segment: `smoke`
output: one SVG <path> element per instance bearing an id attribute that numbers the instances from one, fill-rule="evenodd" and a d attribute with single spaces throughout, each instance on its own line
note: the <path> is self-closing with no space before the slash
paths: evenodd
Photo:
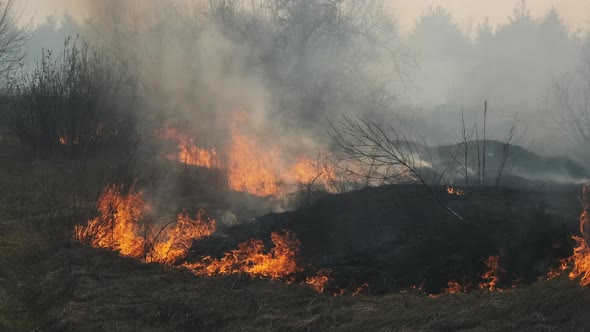
<path id="1" fill-rule="evenodd" d="M 226 151 L 237 112 L 248 114 L 237 123 L 270 149 L 278 145 L 286 156 L 313 155 L 318 148 L 332 145 L 326 130 L 343 115 L 361 116 L 379 123 L 388 122 L 431 145 L 457 143 L 457 131 L 463 114 L 469 128 L 477 122 L 481 135 L 484 99 L 489 101 L 487 138 L 504 140 L 516 112 L 530 148 L 540 153 L 577 155 L 581 146 L 570 144 L 550 113 L 564 111 L 550 105 L 546 97 L 555 82 L 563 73 L 576 71 L 583 58 L 585 41 L 581 34 L 574 34 L 566 28 L 557 11 L 551 10 L 543 19 L 533 19 L 525 5 L 516 6 L 507 23 L 494 27 L 484 20 L 471 36 L 459 28 L 451 14 L 442 8 L 433 8 L 426 12 L 407 36 L 400 38 L 395 21 L 382 1 L 248 1 L 242 0 L 202 1 L 111 0 L 107 1 L 88 1 L 83 5 L 92 17 L 78 26 L 83 39 L 115 50 L 129 63 L 141 82 L 144 126 L 147 135 L 166 122 L 194 136 L 200 146 Z"/>

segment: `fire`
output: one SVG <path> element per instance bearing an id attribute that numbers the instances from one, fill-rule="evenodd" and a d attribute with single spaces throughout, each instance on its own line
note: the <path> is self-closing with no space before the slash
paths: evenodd
<path id="1" fill-rule="evenodd" d="M 187 263 L 183 265 L 191 270 L 196 274 L 205 276 L 222 275 L 245 273 L 253 277 L 268 277 L 275 280 L 280 279 L 285 279 L 298 271 L 296 260 L 296 255 L 298 251 L 299 242 L 293 234 L 284 231 L 283 233 L 272 232 L 271 236 L 271 240 L 275 246 L 266 254 L 264 244 L 261 240 L 253 239 L 238 245 L 238 248 L 226 253 L 222 258 L 216 259 L 209 257 L 205 257 L 202 261 L 195 263 Z"/>
<path id="2" fill-rule="evenodd" d="M 569 259 L 563 259 L 559 261 L 559 266 L 555 268 L 551 268 L 547 273 L 547 280 L 552 280 L 560 276 L 565 271 L 569 268 Z"/>
<path id="3" fill-rule="evenodd" d="M 215 221 L 206 217 L 203 210 L 199 211 L 195 219 L 190 218 L 187 212 L 180 213 L 174 221 L 156 229 L 140 223 L 146 212 L 150 210 L 149 206 L 143 199 L 141 192 L 136 192 L 133 186 L 124 194 L 120 185 L 111 185 L 104 189 L 99 199 L 97 207 L 99 215 L 88 221 L 87 226 L 75 226 L 75 236 L 79 241 L 88 243 L 94 247 L 114 250 L 125 256 L 143 260 L 147 262 L 154 262 L 170 264 L 185 256 L 193 240 L 199 239 L 212 234 L 216 228 Z"/>
<path id="4" fill-rule="evenodd" d="M 177 160 L 186 164 L 209 168 L 219 168 L 220 166 L 218 160 L 217 153 L 215 148 L 205 149 L 196 146 L 192 137 L 181 132 L 174 128 L 166 126 L 157 133 L 161 138 L 177 142 L 178 153 L 166 155 L 166 158 L 170 160 Z"/>
<path id="5" fill-rule="evenodd" d="M 361 286 L 357 287 L 357 288 L 352 294 L 352 296 L 356 296 L 358 295 L 365 290 L 368 289 L 368 285 L 367 283 L 363 283 Z"/>
<path id="6" fill-rule="evenodd" d="M 199 210 L 193 219 L 186 210 L 177 215 L 176 219 L 158 228 L 147 225 L 141 222 L 150 210 L 149 205 L 144 201 L 142 192 L 136 192 L 133 185 L 126 193 L 121 185 L 110 185 L 103 190 L 97 204 L 98 216 L 89 220 L 85 226 L 75 226 L 75 236 L 78 241 L 88 243 L 94 247 L 118 251 L 121 255 L 145 261 L 171 265 L 185 258 L 193 241 L 212 235 L 216 229 L 216 220 L 207 218 L 203 210 Z M 296 258 L 300 243 L 294 234 L 285 231 L 271 233 L 272 248 L 267 252 L 264 242 L 256 238 L 240 244 L 237 249 L 228 252 L 220 259 L 206 257 L 195 263 L 184 262 L 180 266 L 190 269 L 196 275 L 207 276 L 243 273 L 253 277 L 263 277 L 290 282 L 294 280 L 293 275 L 300 270 Z M 326 272 L 321 270 L 316 277 L 307 279 L 306 283 L 318 291 L 322 291 L 329 280 Z"/>
<path id="7" fill-rule="evenodd" d="M 71 139 L 67 136 L 60 136 L 58 140 L 61 145 L 66 145 L 73 144 L 71 145 L 79 144 L 79 140 L 77 137 L 73 139 Z"/>
<path id="8" fill-rule="evenodd" d="M 89 220 L 86 226 L 76 226 L 75 231 L 76 238 L 81 241 L 90 243 L 93 247 L 106 248 L 117 251 L 124 256 L 139 258 L 143 257 L 145 252 L 145 243 L 142 236 L 144 229 L 138 222 L 145 212 L 149 210 L 149 206 L 143 199 L 141 191 L 136 193 L 132 185 L 127 194 L 122 193 L 122 186 L 113 184 L 104 189 L 98 201 L 97 208 L 100 215 L 90 220 Z"/>
<path id="9" fill-rule="evenodd" d="M 163 139 L 176 141 L 178 153 L 165 155 L 168 160 L 177 160 L 183 163 L 209 168 L 225 169 L 229 186 L 232 190 L 246 192 L 259 196 L 278 196 L 286 193 L 299 183 L 321 185 L 323 189 L 329 190 L 329 184 L 334 177 L 334 168 L 327 166 L 327 155 L 315 161 L 303 155 L 296 157 L 286 157 L 277 144 L 260 144 L 266 140 L 247 128 L 250 122 L 248 114 L 244 112 L 234 112 L 230 126 L 231 144 L 219 153 L 215 148 L 206 149 L 196 146 L 192 137 L 174 128 L 167 126 L 157 132 L 157 136 Z"/>
<path id="10" fill-rule="evenodd" d="M 448 284 L 448 287 L 444 289 L 444 293 L 447 294 L 457 294 L 465 292 L 462 286 L 459 282 L 454 281 L 450 281 L 446 284 Z"/>
<path id="11" fill-rule="evenodd" d="M 228 166 L 228 183 L 230 188 L 237 191 L 242 191 L 261 196 L 275 196 L 281 194 L 281 189 L 279 185 L 278 166 L 281 154 L 280 150 L 276 147 L 272 147 L 268 149 L 259 146 L 257 140 L 242 133 L 238 129 L 236 123 L 242 114 L 238 112 L 231 127 L 232 140 L 232 144 L 229 151 Z"/>
<path id="12" fill-rule="evenodd" d="M 465 194 L 465 193 L 462 189 L 458 188 L 455 188 L 450 186 L 448 187 L 447 188 L 447 192 L 449 195 L 464 196 Z"/>
<path id="13" fill-rule="evenodd" d="M 199 210 L 195 218 L 191 218 L 186 211 L 181 212 L 177 217 L 174 227 L 163 227 L 158 234 L 155 235 L 153 249 L 150 255 L 150 261 L 160 262 L 170 264 L 186 256 L 187 252 L 193 241 L 212 235 L 216 229 L 216 224 L 215 220 L 209 219 L 205 216 L 204 210 Z"/>
<path id="14" fill-rule="evenodd" d="M 573 263 L 573 268 L 569 275 L 570 279 L 575 279 L 580 278 L 580 285 L 585 286 L 590 285 L 590 235 L 587 230 L 590 226 L 590 188 L 588 185 L 584 185 L 582 191 L 581 204 L 582 202 L 583 211 L 580 217 L 580 228 L 581 236 L 572 236 L 576 243 L 573 255 L 568 259 Z"/>
<path id="15" fill-rule="evenodd" d="M 482 276 L 482 278 L 484 281 L 479 284 L 479 288 L 486 290 L 493 291 L 496 289 L 496 285 L 499 280 L 497 276 L 499 269 L 499 255 L 492 255 L 487 258 L 484 262 L 488 269 Z"/>
<path id="16" fill-rule="evenodd" d="M 304 156 L 300 156 L 294 160 L 288 160 L 291 158 L 284 158 L 281 150 L 277 145 L 263 146 L 258 142 L 263 141 L 251 133 L 246 133 L 238 127 L 237 123 L 249 123 L 249 118 L 244 112 L 235 112 L 231 126 L 232 143 L 229 150 L 227 174 L 229 186 L 233 190 L 246 192 L 260 196 L 278 196 L 288 191 L 290 186 L 301 183 L 305 184 L 321 182 L 325 183 L 334 177 L 334 171 L 322 164 L 320 158 L 315 162 Z"/>
<path id="17" fill-rule="evenodd" d="M 330 279 L 329 275 L 331 271 L 327 269 L 320 269 L 316 274 L 316 275 L 312 277 L 308 277 L 305 282 L 307 284 L 311 287 L 318 292 L 323 292 L 326 287 L 330 281 Z"/>

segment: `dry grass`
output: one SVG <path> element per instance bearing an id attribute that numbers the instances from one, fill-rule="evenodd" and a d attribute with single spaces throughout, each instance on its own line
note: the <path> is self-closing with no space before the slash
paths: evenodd
<path id="1" fill-rule="evenodd" d="M 539 282 L 525 288 L 495 293 L 475 293 L 459 295 L 444 295 L 434 298 L 412 292 L 379 296 L 368 295 L 335 297 L 315 293 L 306 286 L 261 280 L 252 280 L 243 276 L 200 278 L 184 271 L 146 264 L 119 257 L 113 253 L 85 247 L 64 240 L 59 231 L 61 224 L 69 225 L 68 214 L 49 213 L 51 203 L 44 200 L 45 195 L 54 191 L 59 182 L 59 174 L 69 175 L 62 169 L 52 174 L 54 185 L 46 186 L 47 194 L 40 190 L 32 169 L 25 163 L 7 162 L 8 158 L 0 157 L 0 327 L 1 331 L 183 331 L 206 330 L 402 330 L 581 330 L 590 328 L 590 316 L 586 314 L 590 299 L 590 292 L 563 278 L 548 282 Z"/>

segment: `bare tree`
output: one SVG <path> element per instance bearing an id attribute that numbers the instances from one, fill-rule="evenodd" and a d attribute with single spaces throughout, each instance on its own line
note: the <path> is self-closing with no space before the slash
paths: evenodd
<path id="1" fill-rule="evenodd" d="M 590 57 L 585 64 L 581 73 L 564 77 L 561 81 L 555 83 L 552 99 L 552 106 L 555 112 L 553 114 L 557 123 L 561 126 L 565 133 L 575 140 L 581 143 L 586 144 L 590 143 Z"/>
<path id="2" fill-rule="evenodd" d="M 417 144 L 412 138 L 396 128 L 360 118 L 352 119 L 345 116 L 338 127 L 333 126 L 330 134 L 343 153 L 348 156 L 349 161 L 372 169 L 370 181 L 376 181 L 380 184 L 403 183 L 421 183 L 438 202 L 458 219 L 463 220 L 461 216 L 444 203 L 430 185 L 440 182 L 441 177 L 437 172 L 428 148 L 425 144 Z"/>
<path id="3" fill-rule="evenodd" d="M 28 24 L 19 23 L 20 15 L 17 11 L 15 0 L 0 0 L 0 82 L 5 82 L 9 77 L 9 73 L 18 68 L 21 64 L 25 54 L 23 46 L 28 39 Z"/>
<path id="4" fill-rule="evenodd" d="M 524 133 L 520 133 L 518 129 L 518 112 L 514 116 L 512 124 L 509 131 L 506 139 L 502 146 L 502 154 L 495 182 L 495 186 L 499 187 L 501 179 L 503 172 L 507 165 L 507 161 L 508 163 L 511 150 L 510 150 L 512 146 L 521 142 L 524 135 Z"/>

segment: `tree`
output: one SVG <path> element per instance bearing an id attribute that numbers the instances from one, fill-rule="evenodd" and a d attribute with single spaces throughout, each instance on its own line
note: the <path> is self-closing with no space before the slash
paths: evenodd
<path id="1" fill-rule="evenodd" d="M 444 173 L 438 173 L 429 149 L 425 143 L 420 144 L 402 131 L 396 128 L 360 118 L 352 119 L 344 116 L 338 127 L 333 126 L 330 134 L 340 149 L 349 159 L 350 163 L 356 163 L 363 167 L 370 167 L 372 171 L 369 182 L 376 182 L 380 185 L 398 183 L 418 183 L 423 185 L 434 199 L 458 219 L 464 221 L 463 217 L 448 206 L 439 196 L 432 186 L 439 184 Z"/>
<path id="2" fill-rule="evenodd" d="M 553 115 L 557 123 L 566 134 L 578 142 L 584 144 L 590 144 L 590 59 L 582 65 L 582 70 L 575 74 L 565 76 L 560 80 L 555 82 L 550 101 L 551 106 L 554 110 Z"/>
<path id="3" fill-rule="evenodd" d="M 20 66 L 25 54 L 23 47 L 28 38 L 28 25 L 19 25 L 19 14 L 16 10 L 16 0 L 0 0 L 0 82 L 5 83 L 9 76 L 9 74 Z"/>

